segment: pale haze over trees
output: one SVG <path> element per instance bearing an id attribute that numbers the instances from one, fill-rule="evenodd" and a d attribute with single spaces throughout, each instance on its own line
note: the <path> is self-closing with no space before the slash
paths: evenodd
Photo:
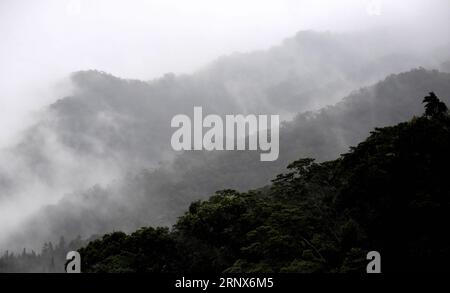
<path id="1" fill-rule="evenodd" d="M 3 1 L 0 5 L 0 32 L 2 39 L 0 50 L 0 122 L 2 126 L 0 137 L 0 254 L 6 250 L 21 251 L 25 247 L 39 251 L 47 240 L 56 243 L 63 235 L 68 242 L 80 235 L 83 239 L 115 230 L 130 232 L 142 226 L 173 224 L 192 201 L 207 198 L 218 189 L 231 188 L 243 190 L 265 186 L 292 161 L 302 157 L 315 157 L 319 162 L 333 159 L 366 137 L 373 128 L 396 124 L 422 113 L 423 106 L 418 99 L 433 91 L 448 105 L 450 96 L 449 1 L 338 1 L 260 1 L 199 1 L 178 1 L 60 1 Z M 274 162 L 259 162 L 259 152 L 174 152 L 170 145 L 172 116 L 182 113 L 191 114 L 194 106 L 202 106 L 206 114 L 278 114 L 281 118 L 279 159 Z M 419 19 L 434 19 L 431 23 Z"/>

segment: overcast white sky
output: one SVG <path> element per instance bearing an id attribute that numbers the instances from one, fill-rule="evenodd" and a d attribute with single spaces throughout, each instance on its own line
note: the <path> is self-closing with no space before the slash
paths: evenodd
<path id="1" fill-rule="evenodd" d="M 70 72 L 87 69 L 99 69 L 121 77 L 130 78 L 150 79 L 167 72 L 184 73 L 190 72 L 219 56 L 233 52 L 267 48 L 294 34 L 298 31 L 308 29 L 337 31 L 360 30 L 377 27 L 417 27 L 418 22 L 424 30 L 431 30 L 436 26 L 449 26 L 450 1 L 444 0 L 270 0 L 104 0 L 0 0 L 0 145 L 4 144 L 19 128 L 24 126 L 29 111 L 35 110 L 56 99 L 61 93 L 55 90 L 56 83 L 68 76 Z"/>

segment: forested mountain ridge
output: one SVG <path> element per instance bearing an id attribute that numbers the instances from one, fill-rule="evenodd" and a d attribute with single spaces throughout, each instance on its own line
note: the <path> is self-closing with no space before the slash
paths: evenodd
<path id="1" fill-rule="evenodd" d="M 44 111 L 42 119 L 27 132 L 23 141 L 15 151 L 15 155 L 22 156 L 31 169 L 44 179 L 51 181 L 55 180 L 50 170 L 60 166 L 59 160 L 48 153 L 48 148 L 61 148 L 67 156 L 73 156 L 82 163 L 94 161 L 103 168 L 97 171 L 95 177 L 106 169 L 131 170 L 135 168 L 156 168 L 159 163 L 170 161 L 174 154 L 168 143 L 171 134 L 170 121 L 174 115 L 182 113 L 189 114 L 194 106 L 202 106 L 205 112 L 222 115 L 232 113 L 248 114 L 271 113 L 281 114 L 286 120 L 296 114 L 319 109 L 338 102 L 351 91 L 378 82 L 386 76 L 422 66 L 426 68 L 437 68 L 445 59 L 419 54 L 402 44 L 395 35 L 388 32 L 334 34 L 324 32 L 302 31 L 270 49 L 246 53 L 238 53 L 222 57 L 192 74 L 177 75 L 169 73 L 160 78 L 144 81 L 119 78 L 104 72 L 92 70 L 75 72 L 71 75 L 70 82 L 73 89 L 69 96 L 59 99 Z M 378 42 L 383 42 L 385 46 L 380 47 Z"/>
<path id="2" fill-rule="evenodd" d="M 299 157 L 313 157 L 320 161 L 333 159 L 364 138 L 371 129 L 400 122 L 420 113 L 420 105 L 414 98 L 432 90 L 445 98 L 450 96 L 450 74 L 419 68 L 437 68 L 448 59 L 448 49 L 436 55 L 432 44 L 426 44 L 419 50 L 394 33 L 384 31 L 339 34 L 308 31 L 302 32 L 267 50 L 234 54 L 222 57 L 192 74 L 170 74 L 148 81 L 123 79 L 100 71 L 79 71 L 71 76 L 72 91 L 42 111 L 34 125 L 24 131 L 15 144 L 0 151 L 0 215 L 6 215 L 0 236 L 0 250 L 38 249 L 47 241 L 57 242 L 61 235 L 70 240 L 80 235 L 84 238 L 117 230 L 130 232 L 144 225 L 172 225 L 193 200 L 203 199 L 216 190 L 231 188 L 241 191 L 266 185 L 292 161 Z M 191 114 L 194 106 L 202 106 L 205 114 L 279 114 L 286 119 L 280 134 L 280 158 L 273 163 L 261 163 L 256 152 L 195 152 L 175 153 L 170 146 L 171 129 L 170 120 L 176 114 Z M 346 96 L 345 101 L 335 104 Z"/>
<path id="3" fill-rule="evenodd" d="M 72 73 L 67 85 L 68 91 L 58 100 L 38 113 L 29 128 L 18 134 L 14 143 L 0 150 L 0 211 L 2 215 L 16 209 L 17 220 L 9 218 L 5 223 L 0 238 L 0 249 L 14 249 L 17 242 L 36 249 L 51 238 L 56 242 L 63 233 L 69 238 L 99 232 L 103 233 L 111 230 L 109 223 L 119 224 L 103 215 L 107 220 L 76 228 L 73 235 L 52 227 L 39 229 L 30 228 L 35 235 L 18 239 L 13 235 L 29 222 L 34 223 L 41 210 L 70 198 L 79 198 L 80 193 L 94 193 L 100 190 L 96 186 L 108 189 L 118 181 L 128 181 L 127 174 L 134 176 L 144 169 L 152 171 L 178 168 L 188 162 L 187 168 L 201 168 L 202 158 L 211 156 L 216 160 L 229 160 L 226 156 L 202 153 L 184 155 L 173 165 L 173 160 L 177 155 L 170 146 L 170 138 L 173 131 L 170 126 L 171 118 L 177 114 L 191 114 L 193 106 L 202 106 L 205 114 L 280 114 L 283 120 L 289 120 L 296 114 L 334 104 L 351 91 L 377 82 L 387 75 L 419 67 L 437 68 L 448 59 L 448 49 L 435 55 L 435 44 L 425 44 L 426 50 L 417 50 L 395 32 L 381 31 L 338 33 L 303 31 L 273 47 L 263 50 L 223 56 L 191 74 L 169 74 L 150 80 L 135 80 L 120 78 L 101 71 L 89 70 Z M 301 154 L 282 158 L 275 172 L 269 168 L 259 169 L 264 175 L 243 179 L 238 176 L 212 183 L 209 189 L 194 190 L 194 198 L 225 186 L 235 186 L 242 189 L 259 186 L 284 168 L 285 164 Z M 170 216 L 160 215 L 154 217 L 161 223 L 173 220 L 184 207 L 177 207 Z M 160 186 L 146 193 L 167 192 L 166 186 Z M 58 226 L 59 220 L 55 222 L 45 215 L 40 220 Z M 186 174 L 182 172 L 171 176 L 177 181 Z M 342 152 L 346 150 L 346 142 L 340 142 Z M 115 199 L 109 190 L 108 202 Z M 159 210 L 166 210 L 165 204 L 157 206 Z M 130 231 L 139 226 L 129 223 Z M 172 182 L 163 181 L 164 185 L 173 186 Z M 118 205 L 123 207 L 122 199 L 118 198 Z M 24 231 L 23 235 L 30 235 L 30 231 Z M 32 200 L 36 205 L 27 205 Z M 87 215 L 87 220 L 96 215 Z M 70 219 L 62 221 L 65 225 Z"/>
<path id="4" fill-rule="evenodd" d="M 432 93 L 423 100 L 426 105 L 425 114 L 394 126 L 376 128 L 369 137 L 336 160 L 318 163 L 311 159 L 299 159 L 288 166 L 289 172 L 277 176 L 270 187 L 246 192 L 230 190 L 219 191 L 208 200 L 194 202 L 172 228 L 142 228 L 130 235 L 120 232 L 108 234 L 79 250 L 82 256 L 82 267 L 85 272 L 316 272 L 365 272 L 367 252 L 373 250 L 381 252 L 383 272 L 396 271 L 448 271 L 447 265 L 450 258 L 450 240 L 445 232 L 450 220 L 450 202 L 447 175 L 450 162 L 450 119 L 447 107 Z"/>
<path id="5" fill-rule="evenodd" d="M 86 238 L 93 234 L 102 234 L 110 231 L 119 230 L 130 232 L 142 226 L 153 225 L 171 226 L 192 201 L 203 199 L 217 190 L 229 188 L 242 191 L 267 185 L 276 174 L 283 172 L 288 164 L 299 157 L 313 157 L 319 162 L 333 159 L 347 151 L 349 146 L 357 144 L 374 128 L 398 123 L 422 112 L 422 105 L 417 98 L 432 89 L 447 103 L 450 103 L 450 74 L 422 69 L 417 69 L 407 72 L 390 76 L 373 86 L 356 91 L 337 104 L 318 111 L 300 114 L 291 121 L 284 124 L 280 130 L 280 158 L 272 163 L 260 162 L 256 152 L 187 152 L 179 155 L 171 165 L 125 177 L 105 187 L 99 186 L 64 196 L 57 204 L 47 206 L 29 220 L 23 233 L 17 233 L 17 243 L 30 238 L 39 241 L 37 245 L 50 240 L 56 241 L 61 235 L 68 239 L 72 239 L 78 235 Z"/>

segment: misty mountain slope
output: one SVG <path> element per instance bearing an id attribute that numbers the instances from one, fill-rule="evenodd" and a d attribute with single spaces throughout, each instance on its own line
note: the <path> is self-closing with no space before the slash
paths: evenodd
<path id="1" fill-rule="evenodd" d="M 196 73 L 178 76 L 171 74 L 148 82 L 121 79 L 100 71 L 80 71 L 71 76 L 73 91 L 70 96 L 60 99 L 41 113 L 42 118 L 26 132 L 22 141 L 11 153 L 22 161 L 13 173 L 0 169 L 0 184 L 15 187 L 10 178 L 16 173 L 31 173 L 25 177 L 36 176 L 41 180 L 57 185 L 67 177 L 80 177 L 77 186 L 86 187 L 96 183 L 106 183 L 125 171 L 146 168 L 155 168 L 159 163 L 172 160 L 174 154 L 169 144 L 172 131 L 170 121 L 174 115 L 182 113 L 192 115 L 193 106 L 202 106 L 205 113 L 224 114 L 256 114 L 263 113 L 280 114 L 285 118 L 291 118 L 295 114 L 333 104 L 352 90 L 377 81 L 389 74 L 404 71 L 417 66 L 436 67 L 449 57 L 444 54 L 423 54 L 428 51 L 434 52 L 432 47 L 418 52 L 398 35 L 392 32 L 378 31 L 338 34 L 305 31 L 268 50 L 246 53 L 238 53 L 220 58 Z M 82 176 L 84 170 L 91 170 L 88 176 Z M 62 192 L 70 192 L 70 188 L 62 188 Z"/>
<path id="2" fill-rule="evenodd" d="M 382 272 L 447 271 L 450 258 L 450 239 L 445 232 L 450 222 L 450 200 L 448 196 L 448 167 L 450 163 L 450 117 L 447 107 L 433 95 L 426 97 L 425 114 L 395 125 L 372 130 L 367 138 L 337 159 L 317 164 L 313 159 L 301 158 L 289 164 L 288 171 L 277 176 L 271 185 L 263 190 L 240 192 L 228 189 L 215 193 L 205 201 L 194 201 L 171 229 L 150 227 L 142 228 L 129 235 L 119 232 L 108 234 L 79 250 L 84 272 L 161 272 L 182 273 L 191 272 L 240 273 L 309 272 L 322 273 L 351 272 L 361 274 L 366 273 L 368 252 L 375 250 L 383 256 Z"/>
<path id="3" fill-rule="evenodd" d="M 65 199 L 73 197 L 74 211 L 79 210 L 79 194 L 90 194 L 89 188 L 96 185 L 105 190 L 106 201 L 126 215 L 133 213 L 137 206 L 131 198 L 124 204 L 124 193 L 142 203 L 134 216 L 121 222 L 125 230 L 149 221 L 172 222 L 181 209 L 178 202 L 185 203 L 190 198 L 199 198 L 217 189 L 233 186 L 242 189 L 263 185 L 292 158 L 302 153 L 315 154 L 320 158 L 345 151 L 352 138 L 344 129 L 331 127 L 324 132 L 313 127 L 304 131 L 318 134 L 310 140 L 301 138 L 299 149 L 285 150 L 290 143 L 281 137 L 281 157 L 277 162 L 261 166 L 255 153 L 236 152 L 230 156 L 226 154 L 185 154 L 172 164 L 175 154 L 170 145 L 170 138 L 174 130 L 170 126 L 171 117 L 180 113 L 192 116 L 193 106 L 202 106 L 205 114 L 280 114 L 285 119 L 291 119 L 295 114 L 333 103 L 352 90 L 381 79 L 387 74 L 401 71 L 420 65 L 433 67 L 449 57 L 445 54 L 423 54 L 435 50 L 431 47 L 418 52 L 395 33 L 380 32 L 339 34 L 303 32 L 268 50 L 232 55 L 221 58 L 193 74 L 176 76 L 171 73 L 152 81 L 125 80 L 100 71 L 83 71 L 74 73 L 71 77 L 73 90 L 70 95 L 57 101 L 42 111 L 36 123 L 22 134 L 21 141 L 0 153 L 0 221 L 4 222 L 0 244 L 10 240 L 9 235 L 19 230 L 22 225 L 27 225 L 27 218 L 43 206 L 57 204 L 64 194 Z M 115 215 L 105 216 L 101 221 L 93 208 L 83 205 L 83 210 L 91 211 L 83 218 L 92 219 L 89 226 L 81 225 L 73 233 L 89 234 L 106 231 L 118 223 Z M 153 170 L 151 178 L 138 176 L 137 190 L 121 190 L 126 173 L 135 174 L 143 169 Z M 63 213 L 43 229 L 51 232 L 33 238 L 36 242 L 61 229 L 53 227 L 53 222 L 64 227 L 60 218 L 78 219 L 76 212 L 73 216 Z M 150 200 L 154 209 L 157 213 L 147 211 Z M 53 208 L 48 217 L 52 218 L 58 208 Z M 258 171 L 247 174 L 250 167 Z"/>
<path id="4" fill-rule="evenodd" d="M 208 80 L 212 84 L 226 87 L 244 108 L 254 112 L 270 110 L 281 113 L 302 112 L 313 109 L 317 109 L 336 102 L 353 89 L 373 83 L 383 78 L 388 74 L 397 73 L 421 66 L 435 68 L 443 59 L 448 58 L 448 54 L 436 56 L 421 52 L 417 52 L 402 35 L 386 31 L 372 31 L 361 33 L 336 34 L 325 32 L 302 31 L 293 37 L 285 40 L 282 44 L 265 51 L 247 53 L 238 53 L 221 58 L 195 75 Z"/>
<path id="5" fill-rule="evenodd" d="M 205 113 L 213 113 L 221 115 L 232 113 L 247 114 L 271 113 L 280 114 L 285 118 L 290 118 L 295 114 L 323 107 L 337 102 L 352 90 L 375 82 L 392 73 L 396 73 L 420 66 L 435 68 L 439 62 L 432 55 L 420 55 L 412 49 L 395 34 L 382 31 L 375 31 L 367 33 L 337 34 L 306 31 L 286 40 L 281 44 L 268 50 L 232 55 L 220 58 L 196 73 L 178 76 L 171 74 L 148 82 L 121 79 L 105 73 L 96 71 L 84 71 L 73 74 L 71 78 L 74 90 L 70 96 L 59 100 L 43 113 L 44 119 L 38 124 L 47 132 L 51 132 L 57 142 L 76 157 L 85 156 L 118 165 L 120 170 L 155 166 L 162 161 L 171 160 L 173 153 L 169 144 L 172 132 L 170 121 L 174 115 L 182 113 L 192 115 L 193 106 L 202 106 Z M 41 153 L 40 146 L 27 142 L 26 148 L 37 148 L 28 153 Z"/>
<path id="6" fill-rule="evenodd" d="M 72 92 L 42 111 L 40 120 L 26 131 L 17 147 L 13 147 L 1 156 L 6 167 L 0 169 L 0 185 L 4 192 L 13 196 L 17 191 L 27 195 L 27 182 L 35 181 L 42 193 L 60 194 L 69 192 L 76 187 L 85 188 L 96 183 L 105 184 L 127 171 L 143 168 L 155 168 L 159 163 L 169 161 L 174 157 L 169 143 L 172 132 L 170 121 L 174 115 L 182 113 L 192 115 L 193 106 L 202 106 L 205 113 L 226 114 L 255 114 L 262 113 L 281 114 L 283 118 L 291 118 L 295 114 L 333 104 L 352 90 L 384 78 L 387 74 L 400 72 L 418 66 L 434 67 L 449 59 L 447 51 L 441 50 L 437 55 L 431 45 L 419 51 L 396 32 L 374 31 L 360 33 L 326 33 L 303 31 L 268 50 L 234 54 L 220 58 L 193 74 L 176 76 L 171 73 L 149 82 L 122 79 L 97 71 L 80 71 L 71 76 Z"/>
<path id="7" fill-rule="evenodd" d="M 449 72 L 450 74 L 450 59 L 449 61 L 443 62 L 440 67 L 440 70 L 444 72 Z"/>
<path id="8" fill-rule="evenodd" d="M 328 160 L 347 150 L 348 146 L 353 145 L 368 133 L 371 128 L 395 124 L 413 115 L 419 115 L 422 110 L 422 104 L 414 97 L 426 95 L 430 90 L 438 93 L 447 104 L 449 100 L 450 80 L 450 74 L 421 68 L 398 74 L 391 75 L 373 86 L 364 88 L 354 92 L 335 105 L 327 107 L 318 111 L 298 115 L 284 130 L 290 134 L 283 135 L 290 137 L 295 140 L 284 143 L 280 142 L 280 147 L 287 146 L 285 150 L 281 149 L 280 154 L 290 154 L 291 146 L 301 146 L 302 151 L 309 153 L 320 160 Z M 303 137 L 310 134 L 311 138 Z"/>
<path id="9" fill-rule="evenodd" d="M 32 237 L 35 245 L 61 235 L 69 239 L 81 234 L 84 238 L 94 234 L 115 230 L 131 231 L 143 225 L 171 225 L 189 203 L 195 200 L 204 198 L 217 190 L 228 188 L 243 190 L 265 186 L 274 175 L 282 172 L 289 162 L 300 157 L 314 157 L 321 161 L 331 159 L 348 150 L 349 146 L 354 145 L 368 134 L 371 129 L 397 123 L 422 112 L 423 106 L 417 97 L 425 96 L 429 91 L 435 91 L 446 103 L 450 103 L 450 74 L 422 69 L 416 69 L 411 71 L 391 76 L 373 86 L 356 91 L 335 105 L 327 107 L 319 111 L 300 114 L 292 121 L 284 123 L 280 133 L 280 158 L 274 162 L 259 162 L 259 152 L 186 152 L 178 156 L 173 163 L 151 171 L 146 171 L 120 179 L 106 187 L 99 186 L 83 191 L 69 194 L 57 204 L 45 207 L 25 224 L 25 232 L 10 238 L 13 242 Z"/>

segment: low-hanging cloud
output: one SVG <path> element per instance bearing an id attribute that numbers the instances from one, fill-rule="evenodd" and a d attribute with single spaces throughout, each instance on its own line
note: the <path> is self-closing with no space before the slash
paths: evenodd
<path id="1" fill-rule="evenodd" d="M 256 1 L 128 1 L 81 1 L 2 1 L 0 5 L 0 32 L 2 36 L 0 78 L 1 97 L 0 166 L 0 243 L 27 244 L 36 247 L 49 238 L 77 234 L 103 233 L 115 228 L 129 231 L 145 223 L 170 224 L 179 209 L 160 201 L 159 195 L 170 195 L 174 188 L 186 183 L 183 178 L 188 172 L 177 172 L 178 164 L 204 172 L 202 154 L 194 154 L 175 158 L 170 146 L 170 119 L 177 113 L 190 113 L 195 105 L 203 105 L 208 112 L 218 114 L 279 113 L 285 121 L 304 111 L 317 110 L 336 103 L 354 89 L 373 84 L 391 74 L 422 66 L 431 69 L 448 62 L 449 24 L 449 5 L 448 1 Z M 195 199 L 222 187 L 249 187 L 234 176 L 201 189 L 188 185 L 180 188 Z M 11 242 L 10 236 L 26 230 L 31 220 L 43 226 L 19 241 Z M 345 128 L 333 129 L 339 139 L 333 141 L 339 150 L 348 146 Z M 90 220 L 74 228 L 67 219 L 79 221 L 78 212 Z M 131 187 L 127 176 L 136 176 L 139 183 Z M 77 71 L 95 69 L 132 79 L 123 79 L 98 71 Z M 138 218 L 126 218 L 139 207 Z M 144 169 L 154 172 L 151 178 L 141 174 Z M 60 207 L 66 205 L 73 209 L 65 214 Z M 44 214 L 57 210 L 48 219 Z M 113 202 L 102 206 L 102 200 Z M 331 151 L 323 150 L 323 157 Z M 314 149 L 320 155 L 321 147 Z"/>

